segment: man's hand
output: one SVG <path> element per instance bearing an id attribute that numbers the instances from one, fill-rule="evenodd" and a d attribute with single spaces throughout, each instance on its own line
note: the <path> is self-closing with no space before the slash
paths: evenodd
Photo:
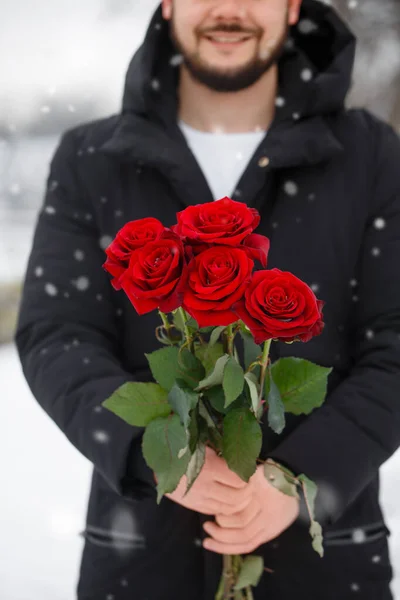
<path id="1" fill-rule="evenodd" d="M 208 521 L 203 526 L 207 534 L 212 537 L 204 539 L 203 546 L 207 549 L 222 554 L 244 554 L 251 553 L 262 544 L 270 541 L 278 536 L 290 526 L 299 517 L 300 503 L 297 498 L 285 495 L 270 484 L 264 476 L 263 465 L 258 465 L 255 473 L 246 485 L 251 492 L 251 502 L 242 510 L 238 510 L 235 514 L 227 515 L 217 510 L 215 523 Z"/>
<path id="2" fill-rule="evenodd" d="M 169 499 L 187 508 L 206 515 L 214 515 L 219 514 L 225 516 L 245 510 L 252 499 L 253 491 L 251 487 L 237 475 L 229 469 L 225 461 L 221 458 L 210 448 L 206 446 L 206 456 L 205 463 L 199 475 L 188 494 L 184 497 L 187 487 L 187 478 L 185 474 L 182 478 L 175 491 L 164 495 Z"/>

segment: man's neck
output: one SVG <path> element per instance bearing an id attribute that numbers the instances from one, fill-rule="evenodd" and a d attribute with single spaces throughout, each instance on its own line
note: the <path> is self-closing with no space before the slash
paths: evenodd
<path id="1" fill-rule="evenodd" d="M 193 128 L 206 132 L 241 133 L 255 131 L 267 130 L 272 122 L 275 114 L 275 101 L 278 83 L 278 69 L 276 65 L 267 72 L 252 86 L 238 92 L 221 93 L 210 89 L 192 78 L 192 77 L 183 64 L 181 68 L 178 92 L 179 102 L 179 118 Z"/>

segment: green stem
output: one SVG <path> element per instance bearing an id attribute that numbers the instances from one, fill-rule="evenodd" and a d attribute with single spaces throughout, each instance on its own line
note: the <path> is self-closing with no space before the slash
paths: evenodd
<path id="1" fill-rule="evenodd" d="M 181 316 L 184 328 L 184 333 L 186 341 L 186 343 L 191 353 L 192 351 L 192 354 L 194 350 L 193 345 L 193 339 L 191 335 L 190 331 L 186 323 L 187 317 L 185 312 L 183 308 L 179 306 L 178 310 Z"/>
<path id="2" fill-rule="evenodd" d="M 230 356 L 233 356 L 234 350 L 233 344 L 234 342 L 233 324 L 227 326 L 226 330 L 227 344 L 227 351 Z"/>
<path id="3" fill-rule="evenodd" d="M 264 391 L 264 385 L 266 373 L 268 365 L 270 346 L 272 341 L 272 337 L 264 342 L 263 351 L 261 359 L 261 367 L 260 382 L 259 403 L 258 410 L 261 411 L 261 402 L 263 397 Z"/>
<path id="4" fill-rule="evenodd" d="M 168 338 L 171 339 L 170 335 L 170 331 L 172 328 L 172 326 L 169 321 L 167 315 L 163 312 L 159 310 L 158 311 L 158 312 L 162 320 L 164 328 L 165 328 Z"/>

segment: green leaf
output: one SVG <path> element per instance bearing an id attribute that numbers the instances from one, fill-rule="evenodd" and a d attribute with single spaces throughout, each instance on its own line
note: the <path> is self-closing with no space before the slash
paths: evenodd
<path id="1" fill-rule="evenodd" d="M 223 356 L 219 358 L 216 362 L 213 370 L 207 377 L 200 381 L 198 385 L 195 389 L 198 391 L 221 384 L 223 380 L 224 374 L 224 369 L 227 362 L 230 358 L 228 354 L 224 354 Z"/>
<path id="2" fill-rule="evenodd" d="M 272 366 L 272 372 L 273 378 L 280 392 L 285 409 L 285 411 L 298 415 L 311 413 L 314 409 L 320 407 L 323 403 L 325 399 L 327 391 L 327 381 L 328 375 L 332 372 L 332 368 L 328 368 L 317 365 L 307 360 L 296 357 L 287 357 L 276 360 Z"/>
<path id="3" fill-rule="evenodd" d="M 185 429 L 181 424 L 178 415 L 170 415 L 167 417 L 159 418 L 152 421 L 147 427 L 144 433 L 142 444 L 143 455 L 148 465 L 155 473 L 158 481 L 157 490 L 157 504 L 160 503 L 163 494 L 173 492 L 176 488 L 181 478 L 185 473 L 191 457 L 190 452 L 186 451 L 183 456 L 178 457 L 179 453 L 187 446 L 187 437 Z"/>
<path id="4" fill-rule="evenodd" d="M 179 415 L 182 424 L 187 428 L 190 420 L 190 411 L 196 407 L 198 401 L 199 395 L 188 386 L 185 381 L 178 379 L 168 394 L 168 401 L 174 412 Z"/>
<path id="5" fill-rule="evenodd" d="M 249 586 L 257 586 L 260 580 L 264 570 L 264 562 L 263 557 L 255 555 L 248 555 L 244 557 L 241 568 L 236 585 L 234 587 L 235 590 L 243 589 Z"/>
<path id="6" fill-rule="evenodd" d="M 262 349 L 259 345 L 255 344 L 253 337 L 250 333 L 241 328 L 240 330 L 240 334 L 243 340 L 244 348 L 244 363 L 246 369 L 262 355 Z M 258 367 L 253 371 L 258 378 L 260 374 L 260 367 Z"/>
<path id="7" fill-rule="evenodd" d="M 197 409 L 192 415 L 190 419 L 188 428 L 187 429 L 187 434 L 189 441 L 189 449 L 192 455 L 196 448 L 199 438 L 199 431 L 197 415 Z"/>
<path id="8" fill-rule="evenodd" d="M 199 400 L 199 413 L 206 422 L 209 428 L 216 428 L 216 425 L 211 416 L 207 408 L 202 400 Z"/>
<path id="9" fill-rule="evenodd" d="M 188 320 L 187 320 L 186 324 L 190 329 L 194 331 L 198 331 L 199 327 L 197 322 L 194 318 L 189 316 Z"/>
<path id="10" fill-rule="evenodd" d="M 200 441 L 192 456 L 189 462 L 188 467 L 186 472 L 187 480 L 187 488 L 184 497 L 188 493 L 199 475 L 205 462 L 206 450 L 206 445 Z"/>
<path id="11" fill-rule="evenodd" d="M 225 329 L 225 326 L 218 326 L 220 327 L 213 328 L 208 344 L 209 349 L 210 348 L 215 345 L 219 338 L 221 334 Z"/>
<path id="12" fill-rule="evenodd" d="M 202 363 L 205 369 L 206 375 L 207 377 L 214 368 L 215 364 L 219 358 L 224 355 L 224 349 L 222 344 L 218 343 L 211 347 L 208 345 L 197 345 L 195 349 L 195 353 Z"/>
<path id="13" fill-rule="evenodd" d="M 312 546 L 314 550 L 318 553 L 321 558 L 324 556 L 323 540 L 322 529 L 321 525 L 316 521 L 312 521 L 310 527 L 309 532 L 312 538 Z"/>
<path id="14" fill-rule="evenodd" d="M 218 385 L 208 389 L 206 392 L 206 396 L 210 403 L 213 409 L 222 414 L 226 414 L 225 403 L 225 395 L 222 386 Z"/>
<path id="15" fill-rule="evenodd" d="M 253 372 L 249 372 L 244 375 L 246 383 L 248 387 L 250 396 L 252 409 L 257 418 L 260 418 L 262 414 L 262 407 L 263 406 L 259 407 L 259 392 L 260 386 L 257 378 Z"/>
<path id="16" fill-rule="evenodd" d="M 130 425 L 141 427 L 147 426 L 152 420 L 169 415 L 171 410 L 168 400 L 167 392 L 156 383 L 147 382 L 127 382 L 119 388 L 108 398 L 101 405 L 118 416 Z"/>
<path id="17" fill-rule="evenodd" d="M 205 377 L 205 371 L 204 367 L 199 359 L 187 349 L 183 349 L 179 354 L 177 362 L 175 379 L 183 379 L 192 389 L 196 389 L 197 385 Z"/>
<path id="18" fill-rule="evenodd" d="M 223 439 L 223 455 L 230 469 L 239 475 L 244 481 L 248 482 L 250 478 L 254 473 L 256 469 L 256 460 L 260 453 L 262 441 L 262 432 L 260 426 L 252 412 L 247 408 L 239 408 L 230 411 L 225 417 L 223 423 L 224 428 Z"/>
<path id="19" fill-rule="evenodd" d="M 149 354 L 145 354 L 150 366 L 151 371 L 154 378 L 161 386 L 163 388 L 168 391 L 172 388 L 177 377 L 177 371 L 178 355 L 179 351 L 177 347 L 169 347 L 157 350 Z"/>
<path id="20" fill-rule="evenodd" d="M 291 472 L 283 468 L 279 465 L 270 459 L 264 463 L 264 473 L 265 477 L 269 483 L 286 495 L 299 498 L 295 482 L 296 479 L 293 473 L 291 477 L 287 474 Z"/>
<path id="21" fill-rule="evenodd" d="M 178 309 L 174 312 L 173 317 L 173 321 L 174 325 L 179 331 L 184 332 L 184 321 L 182 317 L 181 311 L 179 311 Z"/>
<path id="22" fill-rule="evenodd" d="M 245 380 L 243 370 L 241 366 L 233 357 L 229 356 L 228 360 L 226 363 L 223 373 L 223 382 L 222 382 L 225 395 L 225 408 L 227 407 L 239 397 L 243 390 Z"/>
<path id="23" fill-rule="evenodd" d="M 278 388 L 273 378 L 270 365 L 269 364 L 268 375 L 269 382 L 268 385 L 268 396 L 266 393 L 266 397 L 268 404 L 268 424 L 275 433 L 281 434 L 285 426 L 285 408 Z"/>
<path id="24" fill-rule="evenodd" d="M 315 519 L 315 501 L 318 489 L 316 484 L 304 474 L 300 474 L 297 478 L 302 485 L 304 495 L 306 499 L 306 502 L 310 515 L 311 524 L 309 532 L 313 540 L 312 545 L 313 549 L 323 558 L 324 550 L 322 544 L 323 540 L 322 533 L 322 529 L 319 523 Z"/>

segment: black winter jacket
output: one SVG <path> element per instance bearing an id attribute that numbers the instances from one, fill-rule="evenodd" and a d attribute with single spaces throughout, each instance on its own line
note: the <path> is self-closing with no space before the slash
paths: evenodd
<path id="1" fill-rule="evenodd" d="M 305 473 L 320 486 L 316 513 L 324 528 L 326 556 L 321 560 L 312 549 L 307 527 L 301 517 L 283 535 L 257 550 L 274 573 L 265 572 L 255 596 L 272 600 L 299 597 L 342 600 L 359 593 L 359 598 L 390 598 L 388 586 L 392 573 L 387 547 L 388 530 L 379 503 L 379 467 L 397 450 L 400 440 L 400 141 L 392 128 L 363 109 L 345 109 L 345 99 L 350 86 L 356 39 L 331 8 L 313 0 L 304 0 L 299 26 L 293 27 L 286 50 L 279 63 L 279 105 L 270 130 L 256 150 L 232 197 L 258 209 L 263 219 L 257 231 L 271 238 L 268 267 L 289 270 L 312 286 L 324 304 L 324 333 L 307 343 L 272 343 L 272 361 L 281 356 L 299 356 L 333 369 L 328 381 L 328 396 L 324 405 L 307 417 L 288 416 L 286 430 L 278 437 L 265 426 L 262 457 L 270 456 L 298 473 Z M 201 548 L 203 517 L 164 498 L 157 507 L 152 474 L 141 456 L 141 428 L 131 427 L 99 405 L 117 388 L 127 381 L 151 379 L 144 354 L 159 348 L 153 332 L 159 321 L 156 313 L 138 317 L 123 292 L 115 292 L 103 267 L 106 247 L 125 222 L 148 216 L 158 217 L 168 227 L 185 206 L 214 200 L 207 183 L 176 122 L 178 66 L 159 7 L 151 20 L 144 42 L 128 67 L 121 113 L 65 131 L 51 162 L 46 192 L 36 223 L 34 240 L 26 272 L 15 340 L 25 376 L 35 398 L 73 444 L 94 466 L 85 537 L 86 541 L 78 587 L 80 599 L 212 600 L 220 573 L 222 557 Z"/>

